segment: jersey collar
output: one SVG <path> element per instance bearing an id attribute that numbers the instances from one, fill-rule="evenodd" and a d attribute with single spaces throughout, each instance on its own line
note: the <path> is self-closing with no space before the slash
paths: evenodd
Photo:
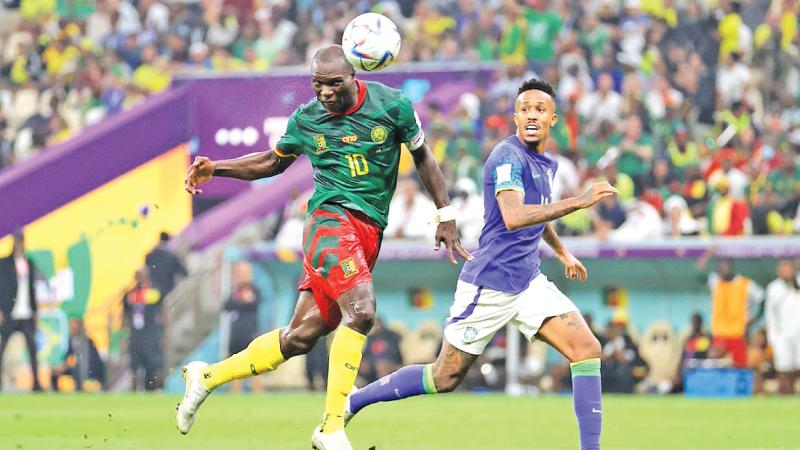
<path id="1" fill-rule="evenodd" d="M 515 132 L 511 137 L 513 142 L 516 146 L 518 148 L 524 152 L 524 154 L 531 158 L 542 161 L 548 164 L 553 164 L 554 158 L 548 155 L 547 152 L 540 154 L 535 151 L 528 149 L 524 143 Z"/>
<path id="2" fill-rule="evenodd" d="M 335 113 L 331 112 L 331 114 L 336 116 L 349 115 L 356 112 L 360 108 L 364 102 L 366 97 L 367 91 L 367 87 L 365 82 L 357 79 L 355 81 L 357 85 L 358 91 L 358 96 L 357 103 L 343 113 Z"/>

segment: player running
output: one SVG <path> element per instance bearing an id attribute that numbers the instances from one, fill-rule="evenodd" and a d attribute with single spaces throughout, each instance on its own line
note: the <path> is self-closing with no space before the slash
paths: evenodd
<path id="1" fill-rule="evenodd" d="M 551 203 L 551 187 L 557 167 L 556 161 L 544 152 L 550 129 L 557 121 L 553 88 L 547 83 L 536 79 L 523 82 L 516 97 L 514 118 L 516 133 L 497 144 L 485 163 L 484 188 L 485 222 L 473 260 L 466 262 L 460 274 L 450 315 L 446 323 L 442 348 L 437 360 L 433 364 L 407 366 L 351 394 L 348 399 L 347 420 L 370 404 L 425 394 L 451 392 L 461 383 L 471 366 L 499 329 L 511 321 L 530 341 L 538 337 L 551 345 L 569 360 L 572 374 L 574 407 L 579 427 L 581 450 L 599 449 L 601 414 L 600 345 L 573 303 L 540 271 L 539 240 L 543 238 L 564 266 L 567 278 L 586 281 L 586 268 L 563 245 L 550 222 L 579 209 L 590 207 L 602 199 L 617 194 L 616 190 L 606 182 L 597 183 L 580 196 Z"/>
<path id="2" fill-rule="evenodd" d="M 303 242 L 304 276 L 298 287 L 299 295 L 294 315 L 287 327 L 271 331 L 253 340 L 245 350 L 215 364 L 191 362 L 184 368 L 185 394 L 177 409 L 177 426 L 181 433 L 188 433 L 200 405 L 215 388 L 232 380 L 261 374 L 275 369 L 287 359 L 308 352 L 320 337 L 337 330 L 331 344 L 326 402 L 322 421 L 312 434 L 312 446 L 319 450 L 352 449 L 344 431 L 344 411 L 346 398 L 356 378 L 366 337 L 373 324 L 376 304 L 371 272 L 377 258 L 392 196 L 396 185 L 401 144 L 405 143 L 411 151 L 421 180 L 439 209 L 439 222 L 435 237 L 437 250 L 444 241 L 451 262 L 455 264 L 454 251 L 467 260 L 471 256 L 461 247 L 442 174 L 428 146 L 411 102 L 399 91 L 379 83 L 356 80 L 354 69 L 346 59 L 340 45 L 319 50 L 312 61 L 312 85 L 317 98 L 295 110 L 289 120 L 286 131 L 274 150 L 246 155 L 236 159 L 215 161 L 198 156 L 189 169 L 185 189 L 192 194 L 202 192 L 196 187 L 216 176 L 252 180 L 280 174 L 302 154 L 307 155 L 314 168 L 315 191 L 309 202 Z"/>

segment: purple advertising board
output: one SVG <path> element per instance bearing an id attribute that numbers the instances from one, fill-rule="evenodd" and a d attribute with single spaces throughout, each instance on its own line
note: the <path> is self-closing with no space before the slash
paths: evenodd
<path id="1" fill-rule="evenodd" d="M 224 77 L 220 78 L 187 78 L 179 80 L 178 84 L 186 83 L 191 85 L 191 102 L 194 115 L 192 147 L 198 154 L 214 159 L 237 157 L 252 152 L 273 148 L 285 130 L 288 118 L 298 106 L 314 99 L 309 75 L 301 72 L 290 74 Z M 487 84 L 496 71 L 483 65 L 457 69 L 424 71 L 395 71 L 373 74 L 358 74 L 359 78 L 381 82 L 389 86 L 400 89 L 411 99 L 424 124 L 426 119 L 425 106 L 433 102 L 439 104 L 443 110 L 447 111 L 455 107 L 464 93 L 472 91 L 478 86 Z M 247 183 L 226 179 L 214 179 L 205 190 L 205 194 L 212 197 L 226 197 L 248 189 Z"/>
<path id="2" fill-rule="evenodd" d="M 143 104 L 84 129 L 74 138 L 43 150 L 34 156 L 13 165 L 0 172 L 0 237 L 10 233 L 15 229 L 24 226 L 180 144 L 185 143 L 189 134 L 190 116 L 187 88 L 176 88 L 147 99 Z"/>
<path id="3" fill-rule="evenodd" d="M 27 224 L 186 141 L 193 154 L 203 154 L 213 159 L 234 157 L 272 147 L 284 131 L 288 117 L 296 107 L 312 98 L 309 75 L 302 70 L 278 71 L 271 75 L 262 74 L 207 77 L 203 74 L 179 78 L 169 90 L 148 99 L 143 104 L 102 121 L 81 131 L 77 137 L 42 151 L 33 157 L 0 171 L 0 237 Z M 393 71 L 377 74 L 364 74 L 363 79 L 376 80 L 400 89 L 415 103 L 421 117 L 425 119 L 425 103 L 438 102 L 445 111 L 455 106 L 463 93 L 480 85 L 486 85 L 495 72 L 492 66 L 438 67 L 433 70 Z M 250 184 L 235 180 L 215 179 L 209 184 L 206 194 L 212 197 L 225 197 L 251 188 Z M 302 173 L 298 172 L 296 181 L 302 185 Z"/>

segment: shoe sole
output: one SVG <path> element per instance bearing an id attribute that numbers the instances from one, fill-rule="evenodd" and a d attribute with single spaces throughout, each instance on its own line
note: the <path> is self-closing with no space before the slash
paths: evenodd
<path id="1" fill-rule="evenodd" d="M 188 365 L 182 368 L 182 379 L 186 382 L 185 386 L 184 395 L 184 399 L 188 393 L 189 383 L 185 381 L 187 381 L 187 377 Z M 183 399 L 176 405 L 176 428 L 182 435 L 186 435 L 190 431 L 191 427 L 185 432 L 180 429 L 178 423 L 178 414 L 181 403 Z"/>

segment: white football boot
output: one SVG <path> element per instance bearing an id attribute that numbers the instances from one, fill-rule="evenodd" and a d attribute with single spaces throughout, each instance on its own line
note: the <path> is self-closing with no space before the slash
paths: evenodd
<path id="1" fill-rule="evenodd" d="M 203 370 L 209 365 L 201 361 L 194 361 L 186 365 L 183 369 L 183 378 L 186 382 L 184 395 L 177 407 L 176 420 L 178 430 L 184 435 L 189 432 L 194 422 L 197 411 L 200 406 L 210 393 L 202 384 Z"/>
<path id="2" fill-rule="evenodd" d="M 351 411 L 351 405 L 350 401 L 351 397 L 354 393 L 358 391 L 358 388 L 354 385 L 347 397 L 345 405 L 344 419 L 345 427 L 349 424 L 350 420 L 356 415 Z"/>
<path id="3" fill-rule="evenodd" d="M 311 444 L 313 450 L 354 450 L 343 430 L 328 434 L 321 432 L 321 426 L 317 426 L 312 435 Z"/>

